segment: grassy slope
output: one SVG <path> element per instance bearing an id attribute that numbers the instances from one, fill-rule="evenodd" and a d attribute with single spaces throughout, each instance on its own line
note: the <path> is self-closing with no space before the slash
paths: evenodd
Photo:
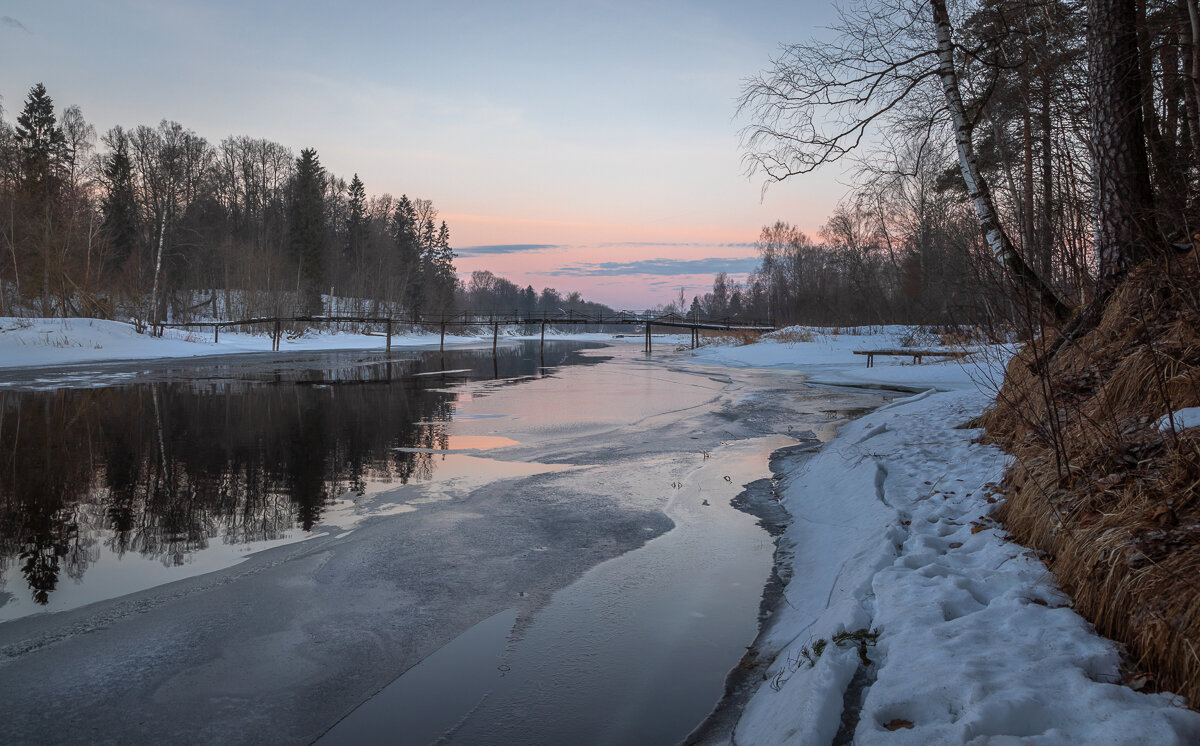
<path id="1" fill-rule="evenodd" d="M 995 406 L 984 418 L 988 434 L 1017 457 L 1005 480 L 1009 497 L 1000 516 L 1017 541 L 1046 552 L 1046 562 L 1076 601 L 1077 609 L 1106 635 L 1126 645 L 1138 670 L 1134 680 L 1184 695 L 1195 706 L 1200 697 L 1200 428 L 1160 430 L 1155 424 L 1165 414 L 1200 403 L 1200 261 L 1192 255 L 1158 266 L 1144 265 L 1115 292 L 1098 326 L 1054 355 L 1044 376 L 1034 375 L 1031 365 L 1050 338 L 1034 343 L 1012 361 Z"/>

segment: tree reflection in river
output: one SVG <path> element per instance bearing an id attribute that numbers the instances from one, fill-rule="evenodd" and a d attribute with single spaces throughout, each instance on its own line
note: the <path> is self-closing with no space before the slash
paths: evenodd
<path id="1" fill-rule="evenodd" d="M 318 523 L 327 504 L 346 493 L 363 492 L 367 481 L 404 483 L 433 475 L 432 454 L 395 450 L 399 447 L 446 448 L 455 395 L 443 376 L 413 377 L 419 371 L 452 368 L 472 368 L 471 378 L 493 377 L 492 357 L 460 352 L 440 358 L 435 354 L 404 360 L 269 372 L 238 379 L 235 367 L 206 379 L 202 371 L 183 380 L 160 380 L 120 387 L 0 393 L 0 581 L 10 581 L 17 566 L 37 603 L 46 604 L 63 573 L 79 581 L 103 547 L 119 557 L 130 552 L 176 566 L 214 540 L 232 544 L 276 539 L 297 526 L 306 531 Z M 500 351 L 506 377 L 539 375 L 529 348 Z M 569 348 L 554 352 L 555 363 L 565 362 Z"/>

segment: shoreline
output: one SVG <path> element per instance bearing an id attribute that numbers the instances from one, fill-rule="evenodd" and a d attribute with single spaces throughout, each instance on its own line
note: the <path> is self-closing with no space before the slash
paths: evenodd
<path id="1" fill-rule="evenodd" d="M 734 500 L 733 506 L 759 519 L 759 524 L 771 536 L 774 545 L 772 571 L 764 586 L 759 612 L 759 631 L 744 655 L 726 677 L 724 693 L 708 716 L 680 743 L 684 746 L 699 746 L 703 744 L 728 743 L 744 708 L 762 680 L 760 644 L 772 617 L 778 614 L 783 603 L 786 584 L 783 574 L 791 573 L 790 555 L 778 541 L 793 519 L 781 503 L 773 485 L 787 473 L 787 467 L 811 457 L 821 446 L 815 438 L 810 442 L 801 442 L 778 449 L 768 456 L 772 477 L 749 484 Z"/>
<path id="2" fill-rule="evenodd" d="M 730 673 L 724 699 L 684 744 L 873 744 L 983 743 L 994 737 L 1026 738 L 1031 743 L 1083 742 L 1188 744 L 1200 741 L 1200 715 L 1171 693 L 1143 694 L 1121 684 L 1121 650 L 1080 617 L 1036 553 L 1010 541 L 991 516 L 1005 499 L 998 486 L 1010 458 L 998 449 L 977 442 L 976 420 L 993 398 L 975 380 L 999 380 L 984 374 L 939 375 L 936 365 L 872 368 L 870 377 L 909 386 L 922 374 L 928 378 L 924 393 L 896 400 L 841 426 L 836 436 L 798 462 L 781 459 L 777 490 L 792 520 L 776 544 L 782 582 L 772 612 L 740 665 Z M 831 354 L 809 356 L 764 344 L 698 353 L 701 363 L 781 368 L 811 375 L 810 383 L 865 386 L 866 371 L 838 364 Z"/>
<path id="3" fill-rule="evenodd" d="M 341 351 L 385 351 L 385 335 L 312 331 L 294 339 L 283 338 L 280 350 L 272 351 L 270 337 L 265 334 L 222 333 L 219 344 L 212 342 L 210 336 L 170 328 L 160 337 L 138 334 L 130 323 L 81 317 L 62 318 L 0 317 L 0 371 L 104 364 L 196 359 L 251 354 L 279 355 L 293 353 Z M 440 335 L 433 333 L 397 333 L 392 335 L 393 351 L 433 349 L 439 347 Z M 446 348 L 465 349 L 491 345 L 491 332 L 481 336 L 446 335 Z M 619 339 L 608 333 L 551 334 L 546 338 L 557 341 L 615 341 Z M 538 335 L 501 334 L 500 343 L 539 339 Z"/>
<path id="4" fill-rule="evenodd" d="M 979 432 L 969 430 L 992 399 L 1009 351 L 995 350 L 965 362 L 879 365 L 868 370 L 852 354 L 857 348 L 893 343 L 903 329 L 896 326 L 857 334 L 823 334 L 801 343 L 768 340 L 741 347 L 708 346 L 673 357 L 686 366 L 746 368 L 773 380 L 768 396 L 787 395 L 791 375 L 810 386 L 889 392 L 921 390 L 842 423 L 831 440 L 784 447 L 769 455 L 772 478 L 746 484 L 743 509 L 779 531 L 759 606 L 759 627 L 749 651 L 725 677 L 724 694 L 684 743 L 778 744 L 983 742 L 992 737 L 1030 738 L 1036 741 L 1200 743 L 1200 716 L 1171 693 L 1144 694 L 1122 685 L 1122 652 L 1080 617 L 1036 553 L 1010 541 L 990 515 L 1005 499 L 998 486 L 1009 456 L 976 441 Z M 264 349 L 197 350 L 197 343 L 170 339 L 189 354 L 117 357 L 121 349 L 82 359 L 107 343 L 88 322 L 69 346 L 42 345 L 7 370 L 195 359 L 268 352 Z M 383 349 L 381 337 L 361 348 L 348 335 L 324 335 L 282 353 Z M 764 392 L 748 389 L 734 394 L 729 414 L 753 429 Z M 554 339 L 618 343 L 611 335 L 565 335 Z M 410 336 L 399 350 L 431 346 Z M 488 340 L 474 338 L 456 347 L 486 345 Z M 785 526 L 771 502 L 791 515 Z M 64 348 L 77 360 L 53 359 Z M 0 359 L 10 341 L 0 333 Z"/>

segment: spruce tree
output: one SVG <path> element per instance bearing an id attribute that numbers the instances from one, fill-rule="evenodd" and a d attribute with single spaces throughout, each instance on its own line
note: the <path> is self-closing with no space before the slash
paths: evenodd
<path id="1" fill-rule="evenodd" d="M 438 304 L 438 280 L 434 266 L 434 257 L 436 249 L 436 237 L 434 225 L 431 218 L 426 218 L 421 223 L 417 240 L 418 248 L 418 265 L 416 271 L 411 274 L 418 279 L 419 285 L 415 290 L 413 297 L 412 309 L 415 314 L 419 314 L 428 308 Z"/>
<path id="2" fill-rule="evenodd" d="M 289 220 L 289 244 L 293 258 L 297 266 L 297 289 L 300 306 L 305 314 L 319 314 L 322 308 L 321 293 L 325 285 L 325 240 L 324 205 L 325 173 L 319 162 L 315 149 L 303 149 L 296 162 L 296 172 L 293 180 Z"/>
<path id="3" fill-rule="evenodd" d="M 118 272 L 132 254 L 139 235 L 137 207 L 134 189 L 133 166 L 129 152 L 128 135 L 119 127 L 115 127 L 105 138 L 112 151 L 103 159 L 103 171 L 105 190 L 101 206 L 103 219 L 102 232 L 108 243 L 112 273 Z"/>
<path id="4" fill-rule="evenodd" d="M 453 260 L 455 256 L 450 246 L 450 236 L 447 224 L 442 220 L 431 252 L 430 273 L 438 310 L 443 312 L 448 311 L 453 302 L 454 292 L 457 282 Z"/>
<path id="5" fill-rule="evenodd" d="M 47 196 L 52 189 L 54 181 L 66 155 L 66 141 L 62 129 L 58 126 L 54 112 L 54 105 L 43 84 L 39 83 L 30 89 L 23 111 L 17 118 L 16 137 L 22 160 L 22 175 L 27 189 L 39 196 Z"/>
<path id="6" fill-rule="evenodd" d="M 411 202 L 406 195 L 402 195 L 393 214 L 392 227 L 392 237 L 396 247 L 396 257 L 400 282 L 400 301 L 410 312 L 419 313 L 423 298 L 421 258 L 416 212 Z"/>
<path id="7" fill-rule="evenodd" d="M 366 204 L 365 186 L 356 172 L 350 183 L 347 191 L 348 205 L 348 213 L 346 219 L 346 229 L 345 258 L 350 261 L 354 261 L 360 256 L 365 238 L 366 226 L 365 208 Z"/>

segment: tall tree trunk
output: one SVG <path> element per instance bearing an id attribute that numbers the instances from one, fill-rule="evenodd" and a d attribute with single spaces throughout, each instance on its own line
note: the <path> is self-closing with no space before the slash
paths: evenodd
<path id="1" fill-rule="evenodd" d="M 967 191 L 974 206 L 984 239 L 996 260 L 1002 263 L 1049 315 L 1062 323 L 1071 315 L 1071 310 L 1024 259 L 1012 244 L 999 222 L 989 187 L 979 171 L 972 140 L 972 125 L 967 116 L 962 99 L 955 68 L 953 37 L 945 0 L 930 0 L 936 30 L 939 62 L 938 71 L 946 101 L 955 125 L 955 137 L 960 168 Z"/>
<path id="2" fill-rule="evenodd" d="M 1142 96 L 1142 115 L 1152 172 L 1152 193 L 1157 207 L 1156 220 L 1160 234 L 1171 231 L 1183 210 L 1186 187 L 1180 178 L 1181 173 L 1175 149 L 1176 123 L 1172 121 L 1171 108 L 1178 93 L 1174 83 L 1178 63 L 1169 54 L 1175 50 L 1168 31 L 1163 31 L 1159 45 L 1162 77 L 1162 118 L 1153 80 L 1154 43 L 1159 34 L 1153 34 L 1147 22 L 1147 0 L 1136 0 L 1138 24 L 1139 65 Z"/>
<path id="3" fill-rule="evenodd" d="M 1053 277 L 1054 236 L 1054 192 L 1053 127 L 1052 108 L 1053 100 L 1052 85 L 1049 73 L 1044 73 L 1042 81 L 1040 121 L 1042 180 L 1042 194 L 1038 248 L 1044 278 Z"/>
<path id="4" fill-rule="evenodd" d="M 1036 211 L 1034 201 L 1034 176 L 1032 99 L 1027 94 L 1022 119 L 1023 155 L 1023 180 L 1022 199 L 1023 205 L 1022 250 L 1031 260 L 1041 264 L 1041 254 L 1035 237 Z M 1047 271 L 1047 266 L 1039 266 L 1038 271 L 1045 275 Z"/>
<path id="5" fill-rule="evenodd" d="M 1186 124 L 1182 123 L 1181 104 L 1186 83 L 1180 74 L 1180 48 L 1186 31 L 1173 24 L 1168 24 L 1158 55 L 1162 78 L 1163 99 L 1162 104 L 1162 115 L 1159 122 L 1162 150 L 1164 162 L 1169 169 L 1159 193 L 1163 197 L 1159 212 L 1164 222 L 1160 222 L 1160 228 L 1167 228 L 1173 236 L 1182 224 L 1182 218 L 1186 209 L 1188 192 L 1187 175 L 1189 164 L 1186 159 L 1190 141 Z"/>
<path id="6" fill-rule="evenodd" d="M 1113 283 L 1137 263 L 1151 255 L 1157 243 L 1142 110 L 1142 81 L 1139 63 L 1137 12 L 1134 0 L 1088 0 L 1088 55 L 1095 179 L 1096 245 L 1102 283 Z"/>
<path id="7" fill-rule="evenodd" d="M 50 297 L 50 273 L 52 249 L 52 220 L 51 203 L 47 197 L 43 197 L 45 201 L 44 212 L 44 220 L 42 225 L 41 250 L 43 264 L 42 268 L 43 274 L 41 293 L 42 316 L 49 317 L 52 309 Z"/>
<path id="8" fill-rule="evenodd" d="M 10 197 L 9 202 L 9 209 L 8 232 L 6 236 L 9 249 L 12 261 L 14 276 L 14 293 L 15 303 L 20 304 L 21 294 L 19 264 L 16 249 L 16 240 L 15 229 L 16 225 L 15 216 L 15 199 Z M 10 313 L 6 309 L 5 313 Z"/>
<path id="9" fill-rule="evenodd" d="M 1191 139 L 1191 157 L 1193 162 L 1189 165 L 1200 169 L 1200 0 L 1181 0 L 1186 7 L 1187 27 L 1190 32 L 1189 44 L 1183 48 L 1190 53 L 1189 58 L 1185 57 L 1184 62 L 1185 75 L 1188 79 L 1185 90 L 1185 100 L 1189 131 Z M 1194 183 L 1190 186 L 1192 199 L 1200 202 L 1200 195 Z M 1194 202 L 1189 206 L 1193 212 L 1200 209 L 1200 204 Z M 1191 226 L 1194 233 L 1196 226 Z"/>
<path id="10" fill-rule="evenodd" d="M 165 231 L 167 223 L 167 217 L 168 207 L 164 205 L 162 217 L 160 223 L 160 232 L 156 256 L 155 269 L 153 279 L 150 308 L 147 314 L 147 320 L 152 323 L 157 320 L 158 310 L 158 288 L 164 250 L 165 236 Z"/>
<path id="11" fill-rule="evenodd" d="M 1036 263 L 1038 271 L 1045 277 L 1048 269 L 1041 261 L 1042 257 L 1036 237 L 1036 218 L 1034 178 L 1033 133 L 1033 98 L 1032 87 L 1033 76 L 1030 69 L 1033 63 L 1028 18 L 1026 16 L 1023 49 L 1024 64 L 1020 66 L 1019 79 L 1023 101 L 1022 112 L 1022 131 L 1023 179 L 1021 200 L 1023 205 L 1022 216 L 1022 237 L 1021 250 L 1031 261 Z"/>

